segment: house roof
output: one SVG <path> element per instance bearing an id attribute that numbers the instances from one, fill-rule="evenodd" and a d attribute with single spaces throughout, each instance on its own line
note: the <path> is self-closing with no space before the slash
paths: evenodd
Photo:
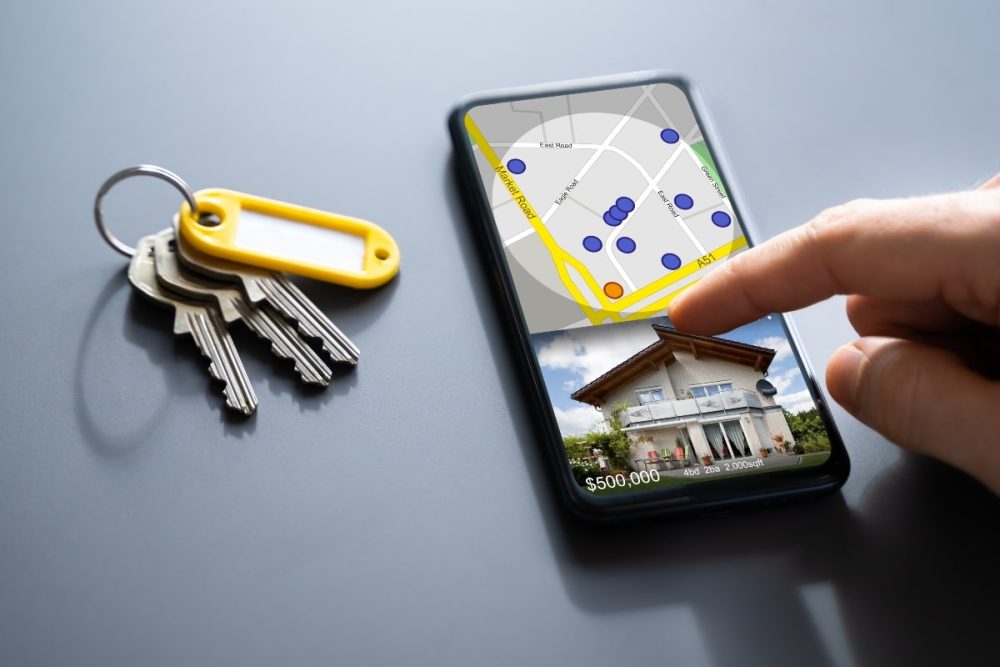
<path id="1" fill-rule="evenodd" d="M 659 339 L 609 370 L 570 395 L 575 400 L 600 407 L 607 395 L 621 386 L 634 376 L 661 363 L 668 365 L 676 361 L 675 352 L 691 353 L 696 358 L 711 357 L 748 366 L 765 373 L 776 353 L 775 349 L 766 348 L 716 337 L 702 336 L 681 332 L 674 328 L 653 324 L 653 328 Z"/>

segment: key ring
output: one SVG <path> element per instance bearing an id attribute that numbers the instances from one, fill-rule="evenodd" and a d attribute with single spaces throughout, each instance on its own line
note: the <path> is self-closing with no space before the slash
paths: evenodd
<path id="1" fill-rule="evenodd" d="M 97 194 L 94 205 L 94 216 L 98 230 L 102 237 L 114 250 L 127 257 L 131 257 L 136 253 L 135 248 L 128 246 L 116 237 L 105 223 L 101 207 L 102 199 L 116 184 L 130 177 L 144 175 L 151 176 L 169 183 L 179 190 L 188 204 L 193 215 L 198 216 L 198 209 L 194 195 L 184 180 L 174 173 L 159 166 L 143 164 L 121 170 L 110 177 L 103 183 Z"/>

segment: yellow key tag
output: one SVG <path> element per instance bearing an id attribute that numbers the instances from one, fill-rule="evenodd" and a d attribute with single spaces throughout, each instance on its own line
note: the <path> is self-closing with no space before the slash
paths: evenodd
<path id="1" fill-rule="evenodd" d="M 179 227 L 185 241 L 207 254 L 263 268 L 291 273 L 356 288 L 373 288 L 388 282 L 399 270 L 400 252 L 393 238 L 379 226 L 361 219 L 330 213 L 224 189 L 205 189 L 194 194 L 199 215 L 193 216 L 189 205 L 184 202 L 179 215 Z"/>

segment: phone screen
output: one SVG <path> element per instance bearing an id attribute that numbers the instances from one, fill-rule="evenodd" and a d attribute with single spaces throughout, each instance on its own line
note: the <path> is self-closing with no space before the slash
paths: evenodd
<path id="1" fill-rule="evenodd" d="M 470 108 L 464 121 L 516 294 L 563 443 L 566 463 L 581 490 L 599 496 L 705 483 L 732 477 L 819 465 L 830 456 L 831 442 L 782 319 L 776 314 L 716 337 L 690 335 L 672 327 L 668 307 L 677 295 L 748 247 L 746 235 L 685 89 L 671 83 L 658 83 L 484 104 Z"/>

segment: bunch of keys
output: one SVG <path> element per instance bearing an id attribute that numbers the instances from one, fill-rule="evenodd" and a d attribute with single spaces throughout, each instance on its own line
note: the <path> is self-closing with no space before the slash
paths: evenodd
<path id="1" fill-rule="evenodd" d="M 399 250 L 391 236 L 373 223 L 226 190 L 204 190 L 194 194 L 179 176 L 157 166 L 142 165 L 116 172 L 100 188 L 93 208 L 99 233 L 116 251 L 130 258 L 128 281 L 145 297 L 174 311 L 173 334 L 191 336 L 202 355 L 209 359 L 209 375 L 223 383 L 227 407 L 248 416 L 254 413 L 259 402 L 227 327 L 238 321 L 269 343 L 273 354 L 291 361 L 301 382 L 325 388 L 334 376 L 328 362 L 356 366 L 361 351 L 286 275 L 284 271 L 353 287 L 370 288 L 386 283 L 399 271 Z M 185 200 L 171 227 L 142 238 L 133 249 L 114 236 L 104 222 L 100 203 L 116 183 L 136 175 L 149 175 L 175 185 Z M 325 359 L 305 339 L 318 340 Z"/>

